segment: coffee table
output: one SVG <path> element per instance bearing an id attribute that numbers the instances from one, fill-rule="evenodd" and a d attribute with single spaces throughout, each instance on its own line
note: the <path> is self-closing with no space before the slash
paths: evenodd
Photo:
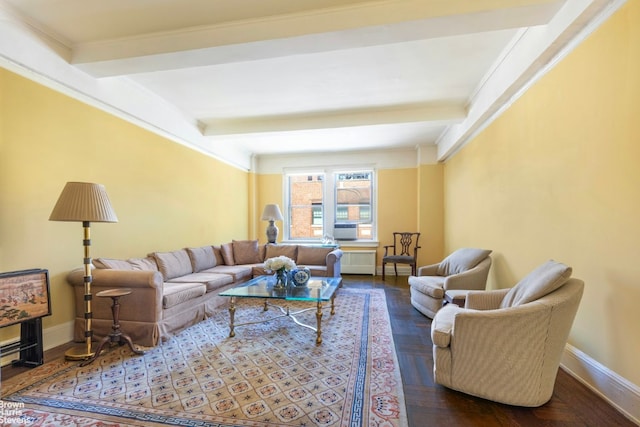
<path id="1" fill-rule="evenodd" d="M 283 317 L 289 317 L 298 325 L 314 330 L 316 334 L 316 345 L 320 345 L 322 341 L 321 321 L 323 316 L 323 303 L 331 302 L 331 315 L 335 314 L 335 299 L 336 293 L 342 282 L 342 278 L 326 277 L 311 277 L 306 286 L 288 286 L 282 289 L 274 289 L 275 281 L 275 276 L 258 276 L 246 282 L 222 292 L 220 296 L 230 297 L 229 311 L 230 317 L 230 330 L 229 337 L 235 337 L 235 327 L 266 322 Z M 259 298 L 264 299 L 264 311 L 267 311 L 269 306 L 277 307 L 282 314 L 265 319 L 238 324 L 234 322 L 237 298 Z M 272 303 L 278 300 L 285 301 L 299 301 L 314 302 L 315 306 L 292 312 L 288 307 Z M 316 308 L 316 326 L 308 325 L 295 318 L 299 314 Z"/>

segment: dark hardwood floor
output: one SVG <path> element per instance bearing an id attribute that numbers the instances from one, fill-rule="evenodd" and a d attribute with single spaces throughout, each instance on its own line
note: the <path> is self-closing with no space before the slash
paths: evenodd
<path id="1" fill-rule="evenodd" d="M 387 276 L 384 283 L 380 277 L 344 275 L 344 287 L 380 288 L 385 290 L 397 355 L 403 380 L 405 399 L 410 427 L 442 426 L 524 426 L 632 426 L 636 425 L 601 398 L 561 369 L 558 373 L 553 397 L 548 403 L 538 408 L 514 407 L 485 400 L 454 391 L 434 383 L 432 371 L 433 366 L 432 347 L 430 336 L 431 319 L 424 316 L 410 305 L 410 299 L 406 276 Z"/>
<path id="2" fill-rule="evenodd" d="M 481 399 L 448 389 L 434 383 L 432 372 L 433 362 L 430 335 L 431 320 L 411 307 L 406 277 L 387 276 L 385 283 L 380 277 L 344 275 L 344 286 L 348 288 L 376 288 L 385 290 L 397 354 L 404 385 L 404 390 L 409 426 L 414 427 L 441 426 L 527 426 L 633 426 L 637 425 L 625 417 L 597 395 L 561 369 L 558 373 L 553 397 L 548 403 L 538 408 L 513 407 Z M 8 366 L 2 368 L 0 379 L 5 379 L 22 374 L 28 375 L 29 368 Z M 45 362 L 61 356 L 72 343 L 45 351 Z"/>

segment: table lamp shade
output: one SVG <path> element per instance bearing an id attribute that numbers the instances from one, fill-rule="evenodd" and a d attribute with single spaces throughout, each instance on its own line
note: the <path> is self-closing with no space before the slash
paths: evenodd
<path id="1" fill-rule="evenodd" d="M 264 209 L 261 219 L 264 220 L 276 220 L 281 221 L 284 219 L 279 207 L 277 204 L 267 204 Z"/>
<path id="2" fill-rule="evenodd" d="M 100 184 L 79 182 L 68 182 L 65 186 L 48 220 L 57 221 L 78 221 L 101 222 L 118 222 L 117 217 L 112 207 L 104 186 Z"/>

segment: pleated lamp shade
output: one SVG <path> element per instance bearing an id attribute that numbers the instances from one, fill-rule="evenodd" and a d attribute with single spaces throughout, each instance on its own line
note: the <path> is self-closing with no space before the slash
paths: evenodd
<path id="1" fill-rule="evenodd" d="M 112 207 L 104 186 L 100 184 L 79 182 L 68 182 L 65 186 L 49 218 L 52 221 L 78 221 L 101 222 L 118 222 L 117 217 Z"/>

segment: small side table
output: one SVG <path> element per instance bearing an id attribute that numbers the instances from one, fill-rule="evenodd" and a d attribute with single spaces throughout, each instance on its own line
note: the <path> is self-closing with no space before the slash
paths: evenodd
<path id="1" fill-rule="evenodd" d="M 132 290 L 128 288 L 120 288 L 101 291 L 96 294 L 97 297 L 108 297 L 112 299 L 112 313 L 113 319 L 112 332 L 101 340 L 93 356 L 89 359 L 81 363 L 80 366 L 84 366 L 93 362 L 100 354 L 104 346 L 108 343 L 112 345 L 116 343 L 120 345 L 127 344 L 133 353 L 141 355 L 146 352 L 135 348 L 131 339 L 128 335 L 124 334 L 120 331 L 119 316 L 120 307 L 119 298 L 130 294 Z"/>
<path id="2" fill-rule="evenodd" d="M 466 297 L 469 290 L 446 290 L 444 297 L 443 306 L 450 303 L 457 305 L 460 307 L 464 307 L 465 305 Z"/>

